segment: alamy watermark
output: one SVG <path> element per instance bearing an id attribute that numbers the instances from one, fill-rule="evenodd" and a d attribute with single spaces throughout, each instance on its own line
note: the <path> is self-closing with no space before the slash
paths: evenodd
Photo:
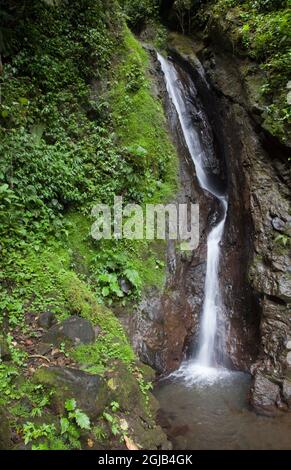
<path id="1" fill-rule="evenodd" d="M 128 204 L 124 205 L 122 196 L 115 196 L 113 206 L 102 204 L 96 204 L 93 208 L 91 213 L 95 220 L 91 228 L 91 234 L 93 238 L 97 240 L 104 239 L 121 239 L 140 240 L 144 239 L 149 240 L 178 240 L 181 244 L 181 250 L 193 250 L 198 247 L 199 241 L 199 205 L 190 203 L 186 204 L 147 204 L 144 208 L 137 204 Z"/>

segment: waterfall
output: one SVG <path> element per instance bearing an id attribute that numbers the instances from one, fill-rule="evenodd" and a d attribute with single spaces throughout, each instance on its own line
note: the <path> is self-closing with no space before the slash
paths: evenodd
<path id="1" fill-rule="evenodd" d="M 215 363 L 214 354 L 215 337 L 217 328 L 217 321 L 222 305 L 219 284 L 218 272 L 220 252 L 220 244 L 223 234 L 227 211 L 227 200 L 220 198 L 223 206 L 223 219 L 212 230 L 208 235 L 207 244 L 207 264 L 205 282 L 204 300 L 202 312 L 202 316 L 200 342 L 200 346 L 197 358 L 197 362 L 203 366 L 210 367 Z"/>
<path id="2" fill-rule="evenodd" d="M 206 163 L 208 158 L 207 151 L 201 137 L 201 133 L 198 126 L 193 123 L 193 116 L 189 109 L 189 91 L 184 88 L 174 64 L 170 61 L 158 54 L 158 58 L 165 78 L 166 88 L 178 115 L 185 141 L 194 164 L 198 181 L 201 188 L 216 197 L 220 204 L 222 216 L 221 220 L 217 224 L 210 232 L 207 239 L 207 262 L 204 295 L 204 300 L 202 310 L 199 344 L 199 349 L 196 357 L 187 363 L 183 363 L 177 374 L 183 375 L 187 377 L 212 373 L 216 365 L 215 356 L 215 342 L 217 331 L 217 323 L 223 308 L 220 292 L 219 281 L 219 269 L 220 245 L 223 235 L 228 206 L 227 196 L 221 192 L 213 182 L 213 179 L 209 173 Z M 202 110 L 198 118 L 208 125 L 207 119 Z M 190 98 L 197 95 L 197 91 L 191 83 Z"/>

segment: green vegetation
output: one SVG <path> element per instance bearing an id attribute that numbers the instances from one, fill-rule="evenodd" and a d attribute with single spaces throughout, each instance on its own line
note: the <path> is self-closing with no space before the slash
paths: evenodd
<path id="1" fill-rule="evenodd" d="M 120 0 L 119 4 L 120 3 L 126 16 L 128 24 L 131 28 L 137 32 L 141 30 L 146 24 L 150 20 L 157 17 L 158 15 L 159 0 Z"/>
<path id="2" fill-rule="evenodd" d="M 89 417 L 77 407 L 77 403 L 74 399 L 66 400 L 65 407 L 65 415 L 60 418 L 59 423 L 53 424 L 40 424 L 38 425 L 32 422 L 26 422 L 23 426 L 24 443 L 27 444 L 32 443 L 32 450 L 56 450 L 81 449 L 80 437 L 81 435 L 81 430 L 89 430 L 91 429 Z"/>
<path id="3" fill-rule="evenodd" d="M 123 328 L 115 312 L 130 313 L 147 287 L 163 288 L 165 275 L 165 242 L 133 240 L 93 240 L 89 232 L 92 224 L 91 210 L 96 203 L 112 203 L 115 195 L 121 195 L 126 203 L 138 203 L 145 209 L 147 203 L 169 201 L 176 190 L 177 161 L 174 148 L 168 135 L 162 105 L 152 86 L 150 56 L 124 24 L 139 32 L 147 23 L 149 36 L 160 46 L 165 48 L 166 30 L 158 24 L 159 0 L 115 0 L 29 1 L 7 0 L 1 3 L 0 56 L 0 259 L 0 354 L 0 405 L 9 410 L 9 421 L 19 440 L 35 449 L 70 449 L 84 447 L 84 435 L 88 447 L 116 438 L 122 441 L 127 434 L 128 425 L 125 419 L 132 401 L 137 400 L 138 417 L 151 429 L 154 425 L 150 405 L 151 382 L 146 380 Z M 284 0 L 258 0 L 254 1 L 222 0 L 208 3 L 198 11 L 198 1 L 174 1 L 174 14 L 184 32 L 190 31 L 197 18 L 207 22 L 210 16 L 224 19 L 234 44 L 234 50 L 257 61 L 268 77 L 261 93 L 267 103 L 265 122 L 270 131 L 284 140 L 290 111 L 286 103 L 289 59 L 287 26 L 291 15 Z M 36 321 L 41 312 L 52 312 L 58 323 L 74 314 L 89 320 L 98 332 L 95 342 L 72 347 L 64 342 L 54 352 L 66 364 L 100 375 L 115 396 L 93 423 L 72 397 L 59 413 L 51 412 L 55 389 L 34 381 L 33 377 L 40 364 L 56 364 L 53 353 L 49 358 L 37 353 L 42 334 Z M 277 238 L 278 245 L 288 245 L 288 240 L 282 236 Z M 118 374 L 127 376 L 123 384 Z"/>
<path id="4" fill-rule="evenodd" d="M 114 195 L 122 195 L 125 202 L 138 203 L 144 207 L 147 203 L 168 200 L 176 189 L 176 155 L 166 130 L 166 124 L 161 103 L 152 96 L 149 57 L 126 27 L 123 15 L 115 0 L 87 0 L 67 2 L 19 2 L 8 0 L 1 7 L 2 24 L 0 39 L 1 66 L 0 141 L 0 247 L 1 251 L 0 288 L 0 322 L 7 351 L 6 358 L 0 362 L 1 395 L 0 404 L 8 408 L 10 423 L 20 440 L 36 449 L 61 449 L 80 448 L 84 430 L 98 440 L 111 439 L 113 425 L 103 415 L 98 423 L 89 423 L 77 404 L 70 409 L 68 403 L 60 416 L 54 416 L 51 411 L 52 389 L 31 380 L 37 366 L 54 361 L 53 356 L 46 360 L 33 349 L 39 340 L 37 318 L 41 312 L 52 311 L 57 322 L 75 314 L 86 318 L 101 332 L 94 343 L 73 348 L 62 342 L 57 353 L 78 367 L 103 376 L 116 359 L 123 363 L 137 388 L 147 407 L 149 386 L 144 380 L 131 346 L 118 318 L 113 313 L 115 307 L 131 310 L 147 286 L 163 286 L 165 270 L 165 243 L 128 240 L 93 240 L 90 234 L 92 207 L 97 203 L 112 203 Z M 117 413 L 116 404 L 107 413 Z M 121 280 L 127 284 L 126 291 L 121 288 Z"/>
<path id="5" fill-rule="evenodd" d="M 233 43 L 233 53 L 246 56 L 258 63 L 265 77 L 265 82 L 260 90 L 262 105 L 264 109 L 263 120 L 266 128 L 284 142 L 290 140 L 290 129 L 289 125 L 291 116 L 290 105 L 287 101 L 288 85 L 290 78 L 290 39 L 289 26 L 291 19 L 287 0 L 220 0 L 207 2 L 199 11 L 197 16 L 193 16 L 193 25 L 197 26 L 197 20 L 208 28 L 218 23 L 224 35 Z"/>

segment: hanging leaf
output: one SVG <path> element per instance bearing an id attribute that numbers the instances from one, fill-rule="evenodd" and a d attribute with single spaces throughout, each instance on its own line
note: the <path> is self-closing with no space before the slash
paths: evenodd
<path id="1" fill-rule="evenodd" d="M 64 417 L 63 416 L 60 420 L 61 430 L 61 434 L 63 434 L 67 432 L 69 428 L 70 424 L 68 419 Z"/>
<path id="2" fill-rule="evenodd" d="M 92 448 L 94 445 L 94 441 L 93 440 L 89 438 L 87 441 L 87 444 L 89 448 Z"/>
<path id="3" fill-rule="evenodd" d="M 127 449 L 132 450 L 139 450 L 138 446 L 127 436 L 124 436 L 124 438 Z"/>

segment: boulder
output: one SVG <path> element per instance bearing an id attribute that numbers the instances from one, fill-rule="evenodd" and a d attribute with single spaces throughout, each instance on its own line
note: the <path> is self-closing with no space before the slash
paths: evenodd
<path id="1" fill-rule="evenodd" d="M 92 420 L 101 414 L 108 402 L 108 391 L 105 380 L 98 375 L 93 375 L 81 370 L 69 368 L 53 367 L 48 368 L 41 368 L 36 371 L 33 377 L 34 382 L 53 388 L 55 392 L 52 398 L 51 404 L 54 411 L 61 414 L 64 411 L 65 401 L 70 398 L 75 398 L 79 408 L 87 414 Z"/>
<path id="2" fill-rule="evenodd" d="M 135 444 L 140 448 L 150 450 L 162 449 L 163 450 L 168 450 L 172 448 L 171 444 L 168 440 L 166 435 L 160 426 L 156 424 L 156 417 L 159 404 L 155 397 L 150 392 L 146 396 L 142 391 L 138 381 L 142 378 L 138 369 L 134 372 L 130 372 L 127 366 L 120 361 L 116 360 L 111 363 L 109 368 L 106 372 L 107 385 L 109 390 L 109 402 L 114 401 L 118 402 L 121 413 L 125 413 L 126 426 L 128 426 L 134 439 Z M 152 372 L 151 368 L 146 372 Z"/>
<path id="3" fill-rule="evenodd" d="M 67 341 L 76 345 L 83 343 L 84 344 L 89 344 L 95 340 L 95 331 L 91 323 L 87 320 L 77 316 L 71 316 L 62 322 L 52 326 L 42 338 L 42 343 L 48 344 L 52 344 L 55 346 L 59 346 L 62 342 Z"/>
<path id="4" fill-rule="evenodd" d="M 8 360 L 12 357 L 11 356 L 8 344 L 6 339 L 2 336 L 0 336 L 0 359 L 3 360 Z"/>
<path id="5" fill-rule="evenodd" d="M 260 372 L 257 372 L 254 378 L 251 393 L 251 404 L 258 413 L 269 416 L 273 416 L 277 414 L 277 405 L 280 401 L 280 389 L 278 385 L 271 381 Z"/>
<path id="6" fill-rule="evenodd" d="M 122 278 L 119 282 L 119 285 L 121 289 L 126 295 L 130 293 L 131 289 L 131 285 L 126 279 Z"/>
<path id="7" fill-rule="evenodd" d="M 130 410 L 131 411 L 138 409 L 140 414 L 143 415 L 145 414 L 143 399 L 141 395 L 139 386 L 138 382 L 135 377 L 121 361 L 116 361 L 106 374 L 107 384 L 109 391 L 111 401 L 117 401 L 119 404 L 122 411 Z"/>
<path id="8" fill-rule="evenodd" d="M 272 220 L 272 225 L 274 229 L 280 232 L 284 232 L 285 226 L 286 225 L 284 221 L 278 217 L 274 217 Z"/>
<path id="9" fill-rule="evenodd" d="M 48 329 L 55 323 L 55 315 L 54 313 L 50 311 L 47 311 L 40 314 L 38 319 L 38 323 L 41 328 Z"/>
<path id="10" fill-rule="evenodd" d="M 283 397 L 286 402 L 287 403 L 289 408 L 291 408 L 291 381 L 287 380 L 284 380 L 283 383 Z"/>

